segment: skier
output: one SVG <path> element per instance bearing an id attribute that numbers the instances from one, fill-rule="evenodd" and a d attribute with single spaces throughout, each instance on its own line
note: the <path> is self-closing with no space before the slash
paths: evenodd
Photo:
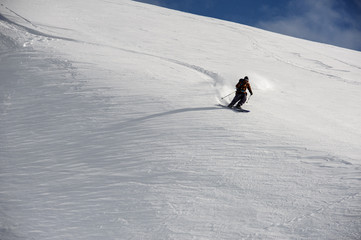
<path id="1" fill-rule="evenodd" d="M 248 90 L 252 96 L 253 94 L 253 93 L 247 77 L 246 75 L 242 80 L 242 77 L 236 85 L 236 94 L 232 101 L 228 106 L 230 108 L 232 108 L 234 104 L 238 103 L 237 104 L 235 108 L 241 109 L 241 106 L 246 102 L 247 98 L 247 94 L 246 90 L 248 89 Z"/>

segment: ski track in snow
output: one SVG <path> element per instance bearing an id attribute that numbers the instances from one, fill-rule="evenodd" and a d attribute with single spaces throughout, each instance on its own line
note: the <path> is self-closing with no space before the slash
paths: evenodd
<path id="1" fill-rule="evenodd" d="M 270 126 L 267 118 L 235 113 L 212 105 L 191 105 L 172 93 L 164 98 L 145 94 L 141 89 L 137 94 L 129 84 L 99 87 L 98 82 L 108 71 L 97 68 L 99 72 L 93 75 L 95 63 L 72 60 L 71 56 L 47 51 L 42 46 L 47 40 L 67 41 L 75 48 L 100 47 L 128 53 L 128 57 L 145 56 L 151 65 L 152 59 L 164 61 L 163 70 L 170 66 L 184 74 L 201 74 L 206 81 L 212 81 L 212 88 L 201 101 L 206 101 L 212 93 L 219 99 L 226 81 L 214 71 L 180 60 L 138 50 L 50 35 L 5 20 L 7 31 L 0 35 L 3 44 L 12 48 L 0 54 L 1 85 L 1 128 L 0 213 L 0 236 L 1 240 L 24 239 L 356 239 L 360 238 L 360 173 L 360 166 L 345 157 L 303 148 L 300 143 L 283 134 L 275 122 Z M 255 46 L 278 60 L 302 69 L 315 71 L 283 59 L 270 52 L 252 39 Z M 135 97 L 143 109 L 128 109 Z M 6 7 L 9 11 L 36 27 L 31 21 Z M 256 128 L 249 128 L 246 124 L 253 120 Z M 233 120 L 241 117 L 244 121 L 234 125 Z M 6 35 L 8 30 L 15 31 L 15 37 Z M 154 82 L 154 91 L 162 84 Z M 329 69 L 326 63 L 315 63 Z M 326 73 L 316 73 L 332 77 Z M 196 104 L 199 98 L 193 97 Z"/>
<path id="2" fill-rule="evenodd" d="M 214 82 L 215 88 L 218 83 L 224 84 L 222 78 L 215 73 L 198 66 L 190 64 L 174 59 L 167 58 L 144 52 L 134 51 L 136 50 L 127 49 L 116 47 L 100 44 L 90 42 L 82 41 L 78 41 L 74 39 L 61 37 L 47 34 L 24 26 L 11 21 L 2 15 L 0 13 L 0 19 L 8 23 L 21 27 L 29 33 L 36 36 L 46 38 L 62 40 L 74 42 L 77 42 L 81 44 L 86 44 L 110 48 L 140 55 L 150 56 L 166 61 L 177 64 L 190 69 L 194 70 L 203 74 L 211 78 Z M 30 21 L 8 8 L 4 7 L 16 15 L 32 25 L 32 26 L 38 28 Z"/>

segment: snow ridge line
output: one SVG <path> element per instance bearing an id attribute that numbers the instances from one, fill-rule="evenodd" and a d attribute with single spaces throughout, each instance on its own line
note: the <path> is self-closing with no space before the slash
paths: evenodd
<path id="1" fill-rule="evenodd" d="M 36 28 L 38 27 L 29 20 L 19 14 L 7 7 L 2 4 L 0 5 L 3 7 L 14 14 L 30 24 Z"/>
<path id="2" fill-rule="evenodd" d="M 168 58 L 147 53 L 143 52 L 116 47 L 108 46 L 106 45 L 89 42 L 76 40 L 71 38 L 62 37 L 48 34 L 38 31 L 22 25 L 12 21 L 4 16 L 4 15 L 0 13 L 0 20 L 4 21 L 12 25 L 15 25 L 22 28 L 28 32 L 34 35 L 53 38 L 63 40 L 75 42 L 88 44 L 116 49 L 132 53 L 137 54 L 149 56 L 161 59 L 170 62 L 189 68 L 201 73 L 211 78 L 216 82 L 221 79 L 218 75 L 218 74 L 198 66 L 189 64 L 178 60 Z M 29 23 L 36 28 L 38 27 L 35 25 L 29 20 L 25 18 L 8 8 L 2 4 L 0 5 L 4 7 L 13 13 L 17 16 L 25 20 L 25 21 Z"/>
<path id="3" fill-rule="evenodd" d="M 70 38 L 62 37 L 54 35 L 47 34 L 22 25 L 12 21 L 4 16 L 4 15 L 0 13 L 0 21 L 3 21 L 11 25 L 14 25 L 25 30 L 25 31 L 29 33 L 37 36 L 51 38 L 56 39 L 69 41 L 74 42 L 80 42 L 80 41 Z M 32 24 L 35 28 L 36 26 Z"/>
<path id="4" fill-rule="evenodd" d="M 106 47 L 120 50 L 136 54 L 148 56 L 153 57 L 173 63 L 196 71 L 212 79 L 214 88 L 218 84 L 223 85 L 224 80 L 216 73 L 196 65 L 191 64 L 177 60 L 152 54 L 123 48 L 110 46 L 102 44 L 76 40 L 76 39 L 47 34 L 30 28 L 17 23 L 10 20 L 0 13 L 0 19 L 12 25 L 14 25 L 23 29 L 29 33 L 38 36 L 51 38 L 68 41 L 93 45 L 98 46 Z M 39 28 L 29 20 L 23 17 L 12 10 L 1 4 L 5 8 L 20 18 L 24 20 L 29 23 L 36 28 Z"/>
<path id="5" fill-rule="evenodd" d="M 0 13 L 0 21 L 3 21 L 9 24 L 17 27 L 33 35 L 41 37 L 45 37 L 55 39 L 67 41 L 78 43 L 86 44 L 114 49 L 123 51 L 135 54 L 147 56 L 157 58 L 168 62 L 173 63 L 178 65 L 198 72 L 213 80 L 213 87 L 216 87 L 219 83 L 222 87 L 224 84 L 224 79 L 216 73 L 199 66 L 180 61 L 180 60 L 173 59 L 139 51 L 127 49 L 119 47 L 111 46 L 103 44 L 84 41 L 74 39 L 70 38 L 47 34 L 30 28 L 17 23 L 10 20 Z M 217 98 L 220 102 L 221 91 L 216 89 L 217 93 Z M 17 14 L 15 14 L 21 18 L 24 18 Z M 33 23 L 32 26 L 37 27 Z M 27 20 L 28 23 L 32 21 Z"/>
<path id="6" fill-rule="evenodd" d="M 111 48 L 124 51 L 131 53 L 148 56 L 153 57 L 160 59 L 177 64 L 181 66 L 189 68 L 205 75 L 214 80 L 214 86 L 219 82 L 223 82 L 223 80 L 218 74 L 211 71 L 198 66 L 186 63 L 181 61 L 152 54 L 143 52 L 116 47 L 91 42 L 81 41 L 75 39 L 53 35 L 47 34 L 30 28 L 17 23 L 10 20 L 0 13 L 0 20 L 16 26 L 21 28 L 25 30 L 29 33 L 37 36 L 46 37 L 62 40 L 80 43 L 88 44 L 98 46 Z M 24 18 L 20 15 L 5 7 L 7 9 L 26 21 L 33 25 L 33 26 L 37 28 L 37 26 L 33 24 L 28 20 Z"/>

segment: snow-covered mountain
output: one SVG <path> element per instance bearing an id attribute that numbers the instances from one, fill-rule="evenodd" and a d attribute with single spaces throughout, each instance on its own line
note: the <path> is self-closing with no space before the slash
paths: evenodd
<path id="1" fill-rule="evenodd" d="M 188 14 L 128 0 L 1 0 L 0 11 L 0 240 L 19 239 L 210 239 L 361 239 L 361 52 L 289 37 L 234 23 Z M 254 94 L 243 107 L 251 112 L 241 113 L 222 108 L 218 104 L 228 104 L 234 95 L 221 99 L 233 91 L 238 79 L 248 75 Z"/>

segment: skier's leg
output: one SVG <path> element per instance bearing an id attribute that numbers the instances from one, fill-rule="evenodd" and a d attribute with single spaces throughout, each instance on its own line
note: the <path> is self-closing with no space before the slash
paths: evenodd
<path id="1" fill-rule="evenodd" d="M 232 102 L 227 106 L 231 108 L 231 106 L 232 108 L 234 104 L 240 100 L 241 96 L 241 94 L 236 94 L 232 101 Z"/>
<path id="2" fill-rule="evenodd" d="M 241 95 L 239 99 L 239 101 L 236 106 L 236 108 L 239 108 L 246 102 L 247 98 L 247 93 L 241 93 L 243 94 L 239 94 Z"/>

